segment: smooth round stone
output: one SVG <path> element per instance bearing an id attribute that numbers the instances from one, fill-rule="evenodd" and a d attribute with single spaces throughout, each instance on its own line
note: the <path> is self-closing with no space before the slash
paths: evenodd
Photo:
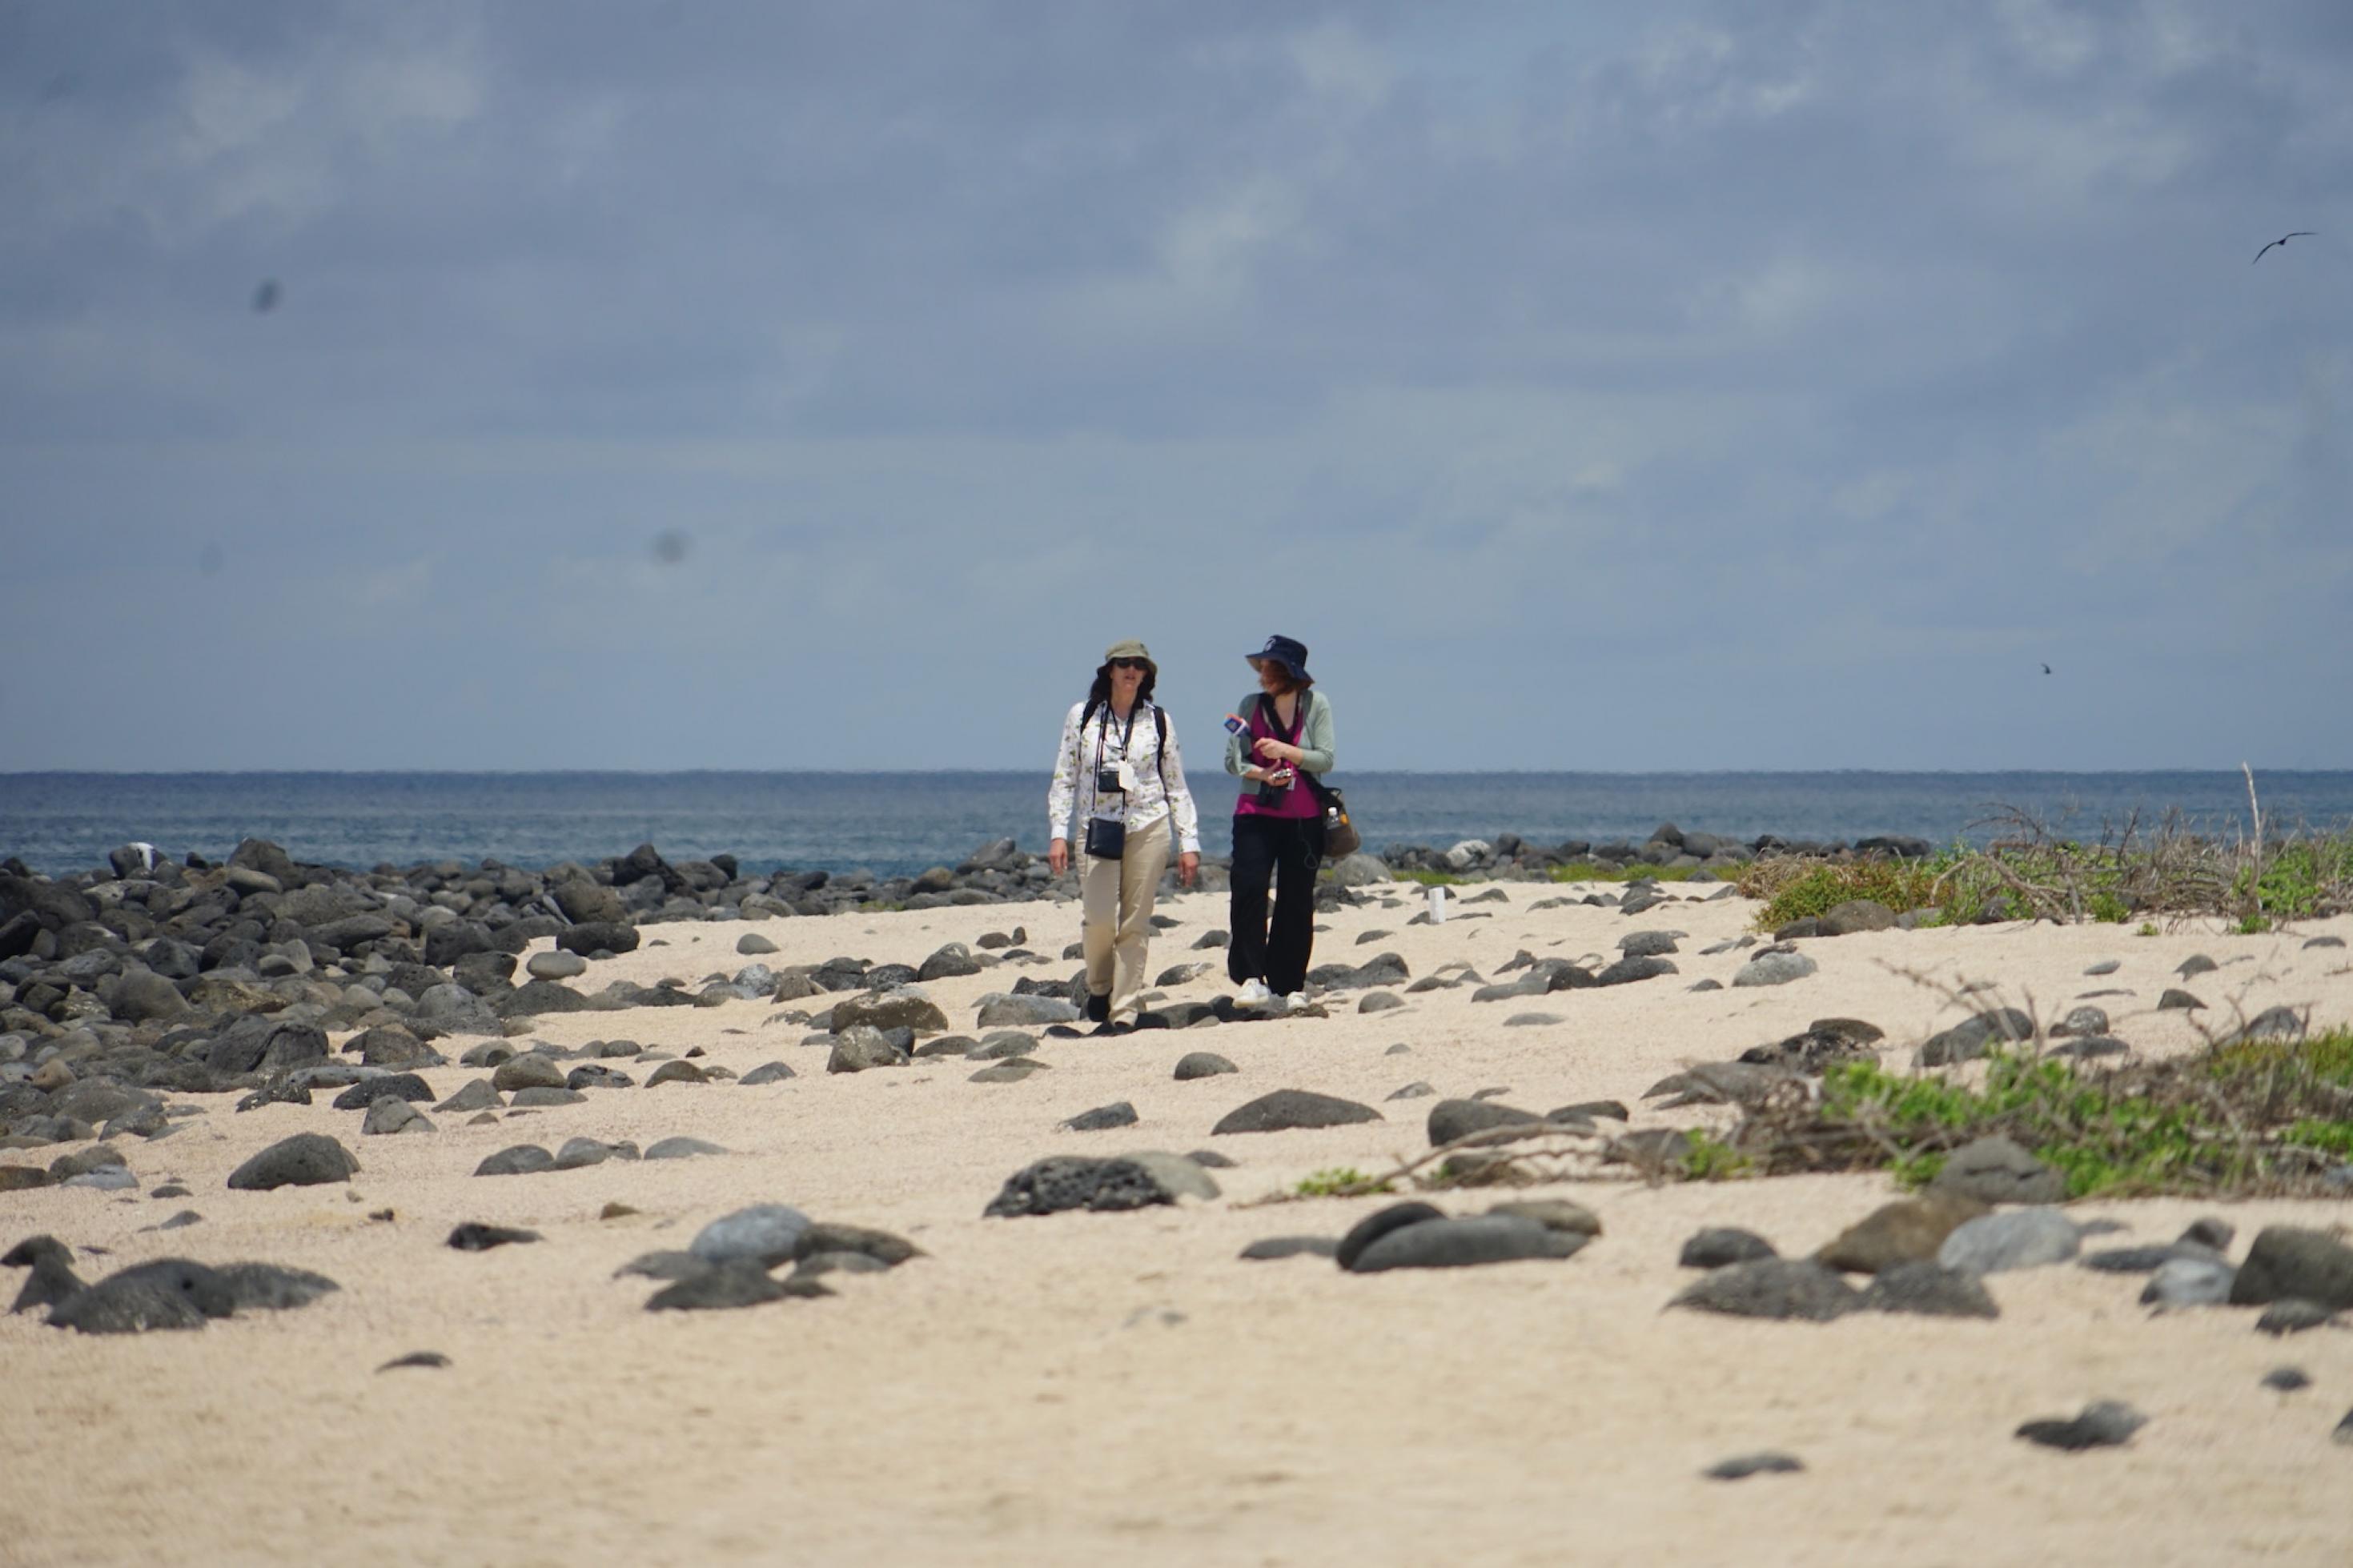
<path id="1" fill-rule="evenodd" d="M 534 954 L 525 964 L 526 972 L 532 978 L 554 981 L 575 978 L 585 973 L 588 966 L 586 958 L 575 953 L 559 950 Z"/>

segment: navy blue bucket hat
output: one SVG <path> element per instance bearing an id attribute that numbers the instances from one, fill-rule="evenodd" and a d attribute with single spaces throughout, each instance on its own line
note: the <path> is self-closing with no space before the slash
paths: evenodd
<path id="1" fill-rule="evenodd" d="M 1254 668 L 1270 660 L 1282 666 L 1294 680 L 1304 682 L 1313 680 L 1306 668 L 1308 650 L 1304 645 L 1294 639 L 1278 635 L 1270 637 L 1261 649 L 1244 657 Z"/>

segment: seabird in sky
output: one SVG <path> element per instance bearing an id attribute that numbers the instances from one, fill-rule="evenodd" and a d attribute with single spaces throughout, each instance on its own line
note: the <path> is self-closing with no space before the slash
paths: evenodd
<path id="1" fill-rule="evenodd" d="M 2314 236 L 2316 231 L 2293 231 L 2280 238 L 2269 243 L 2259 250 L 2253 260 L 2258 263 L 2269 249 L 2284 246 L 2288 240 L 2295 237 Z"/>

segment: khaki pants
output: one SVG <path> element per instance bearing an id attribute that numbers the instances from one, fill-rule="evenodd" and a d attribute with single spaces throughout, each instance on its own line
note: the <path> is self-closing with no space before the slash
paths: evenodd
<path id="1" fill-rule="evenodd" d="M 1109 995 L 1109 1021 L 1133 1023 L 1145 982 L 1146 956 L 1155 895 L 1171 857 L 1170 818 L 1166 816 L 1126 837 L 1122 859 L 1088 858 L 1082 874 L 1083 916 L 1082 936 L 1088 990 L 1092 995 Z"/>

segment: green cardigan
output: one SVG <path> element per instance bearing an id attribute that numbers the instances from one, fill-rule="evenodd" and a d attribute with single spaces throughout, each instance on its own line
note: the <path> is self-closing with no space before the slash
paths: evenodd
<path id="1" fill-rule="evenodd" d="M 1335 766 L 1335 734 L 1331 705 L 1319 690 L 1312 687 L 1305 692 L 1306 720 L 1302 736 L 1300 769 L 1321 775 Z M 1225 761 L 1226 771 L 1238 776 L 1253 762 L 1247 752 L 1250 733 L 1246 728 L 1241 733 L 1229 735 Z M 1261 691 L 1254 690 L 1236 704 L 1230 711 L 1247 720 L 1252 718 Z"/>

